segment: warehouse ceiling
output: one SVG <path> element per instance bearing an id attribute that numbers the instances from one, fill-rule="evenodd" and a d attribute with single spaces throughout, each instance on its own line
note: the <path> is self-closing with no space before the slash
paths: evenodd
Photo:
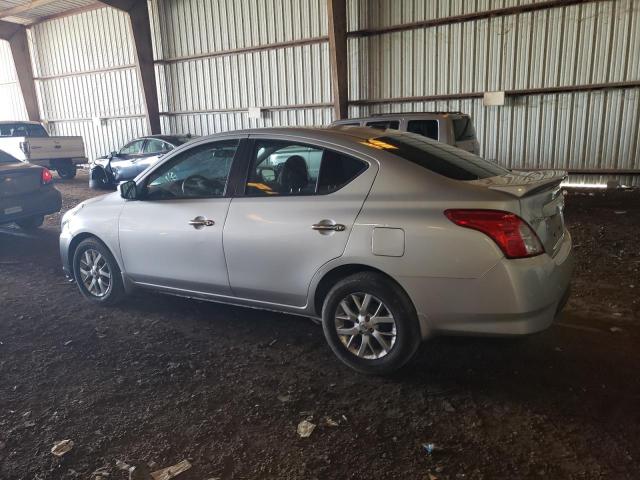
<path id="1" fill-rule="evenodd" d="M 98 2 L 94 0 L 0 0 L 0 19 L 6 21 L 27 25 L 39 22 L 45 20 L 58 17 L 62 15 L 75 13 L 99 6 Z"/>

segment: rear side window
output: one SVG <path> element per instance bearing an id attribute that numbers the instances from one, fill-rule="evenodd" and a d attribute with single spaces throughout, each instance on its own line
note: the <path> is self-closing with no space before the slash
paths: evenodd
<path id="1" fill-rule="evenodd" d="M 429 138 L 436 140 L 439 138 L 438 131 L 438 120 L 412 120 L 408 122 L 407 131 L 413 133 Z"/>
<path id="2" fill-rule="evenodd" d="M 507 174 L 509 171 L 496 164 L 483 159 L 466 151 L 413 134 L 397 134 L 370 139 L 367 143 L 371 143 L 371 147 L 385 150 L 392 154 L 416 164 L 433 172 L 455 180 L 474 180 Z"/>
<path id="3" fill-rule="evenodd" d="M 387 120 L 385 121 L 378 121 L 366 122 L 366 126 L 380 130 L 393 129 L 397 130 L 399 127 L 399 120 Z"/>
<path id="4" fill-rule="evenodd" d="M 253 158 L 250 167 L 245 192 L 246 196 L 283 196 L 328 194 L 336 191 L 350 182 L 367 168 L 367 163 L 345 155 L 319 147 L 285 141 L 259 140 L 255 142 Z"/>
<path id="5" fill-rule="evenodd" d="M 470 117 L 462 117 L 453 120 L 453 125 L 455 140 L 459 142 L 463 141 L 472 140 L 476 140 L 476 133 L 472 121 Z"/>
<path id="6" fill-rule="evenodd" d="M 14 124 L 0 124 L 0 136 L 9 137 L 49 137 L 43 126 L 39 124 L 16 123 Z"/>

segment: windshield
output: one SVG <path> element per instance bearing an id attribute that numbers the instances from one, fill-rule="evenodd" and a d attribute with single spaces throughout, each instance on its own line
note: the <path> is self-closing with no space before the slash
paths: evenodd
<path id="1" fill-rule="evenodd" d="M 416 134 L 404 133 L 373 138 L 362 143 L 377 149 L 381 149 L 418 165 L 433 172 L 455 180 L 474 180 L 507 174 L 509 171 L 492 162 L 485 160 L 478 156 L 452 146 L 429 139 Z"/>
<path id="2" fill-rule="evenodd" d="M 18 160 L 12 156 L 1 150 L 0 151 L 0 163 L 14 163 L 20 161 Z"/>
<path id="3" fill-rule="evenodd" d="M 9 124 L 0 124 L 0 136 L 7 137 L 49 137 L 43 126 L 39 124 L 21 123 L 11 123 Z"/>

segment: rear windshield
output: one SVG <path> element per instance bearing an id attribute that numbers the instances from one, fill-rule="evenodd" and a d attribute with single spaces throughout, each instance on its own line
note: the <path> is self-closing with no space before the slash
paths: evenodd
<path id="1" fill-rule="evenodd" d="M 13 163 L 18 162 L 18 160 L 12 156 L 1 150 L 0 151 L 0 163 Z"/>
<path id="2" fill-rule="evenodd" d="M 453 124 L 455 140 L 459 142 L 463 141 L 472 140 L 476 140 L 476 133 L 472 121 L 470 117 L 460 117 L 462 118 L 453 119 Z"/>
<path id="3" fill-rule="evenodd" d="M 46 131 L 42 125 L 37 124 L 19 123 L 13 124 L 0 124 L 0 136 L 5 137 L 47 137 L 48 135 Z"/>
<path id="4" fill-rule="evenodd" d="M 492 162 L 485 160 L 480 157 L 463 150 L 415 134 L 405 133 L 379 137 L 368 141 L 374 148 L 378 148 L 416 164 L 433 172 L 455 180 L 474 180 L 507 174 L 509 171 Z"/>

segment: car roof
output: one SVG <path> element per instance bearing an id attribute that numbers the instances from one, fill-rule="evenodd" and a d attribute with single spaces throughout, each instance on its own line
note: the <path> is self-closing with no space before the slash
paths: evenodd
<path id="1" fill-rule="evenodd" d="M 246 135 L 288 135 L 311 138 L 320 140 L 343 139 L 350 139 L 353 141 L 365 140 L 374 137 L 381 136 L 381 130 L 367 127 L 353 126 L 332 126 L 328 127 L 278 127 L 256 128 L 216 133 L 207 137 L 199 137 L 203 139 L 235 135 L 241 136 Z"/>
<path id="2" fill-rule="evenodd" d="M 41 125 L 41 123 L 36 121 L 29 121 L 17 120 L 13 121 L 9 120 L 7 121 L 0 121 L 0 124 L 4 125 L 9 124 L 13 125 L 18 124 L 26 124 L 37 125 Z"/>
<path id="3" fill-rule="evenodd" d="M 435 111 L 431 112 L 403 112 L 379 114 L 369 116 L 345 119 L 337 120 L 332 123 L 337 124 L 348 122 L 363 121 L 373 121 L 377 119 L 384 119 L 407 118 L 418 119 L 428 117 L 469 117 L 469 115 L 461 112 L 452 112 Z"/>

